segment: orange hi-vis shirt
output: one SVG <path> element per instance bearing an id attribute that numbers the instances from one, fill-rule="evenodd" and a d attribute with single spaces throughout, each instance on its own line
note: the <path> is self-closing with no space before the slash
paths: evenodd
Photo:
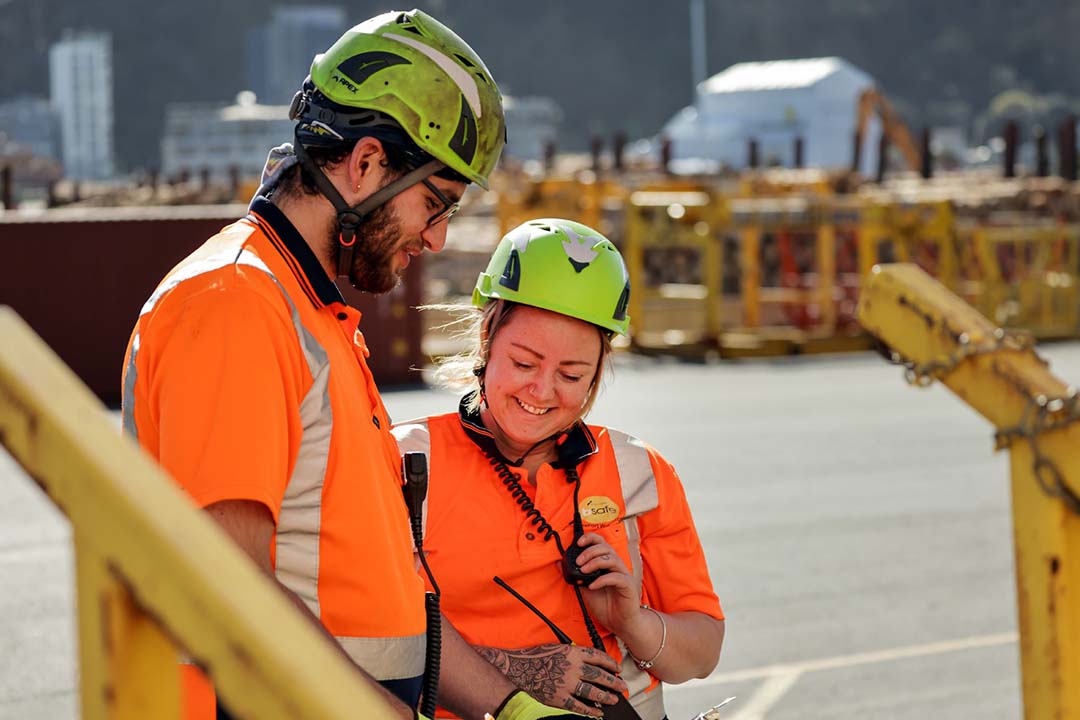
<path id="1" fill-rule="evenodd" d="M 494 575 L 502 578 L 580 645 L 592 645 L 574 590 L 563 580 L 560 555 L 554 540 L 547 541 L 523 510 L 484 452 L 498 452 L 477 414 L 467 414 L 463 408 L 459 412 L 400 424 L 393 429 L 402 452 L 421 451 L 429 455 L 429 486 L 425 511 L 424 549 L 441 592 L 441 610 L 470 644 L 512 649 L 557 642 L 550 630 L 525 606 L 493 582 Z M 599 533 L 615 550 L 640 582 L 642 602 L 667 614 L 693 610 L 721 620 L 724 616 L 709 576 L 706 562 L 681 483 L 671 465 L 656 451 L 635 438 L 616 430 L 578 423 L 568 439 L 581 451 L 579 503 L 585 530 Z M 539 469 L 535 487 L 528 482 L 524 470 L 510 466 L 517 484 L 559 535 L 564 547 L 569 547 L 573 537 L 573 486 L 563 470 L 545 464 Z M 620 662 L 630 701 L 645 720 L 664 718 L 661 683 L 637 667 L 621 641 L 608 629 L 596 623 L 608 654 Z"/>
<path id="2" fill-rule="evenodd" d="M 347 306 L 308 245 L 280 210 L 266 199 L 257 198 L 248 216 L 225 228 L 172 270 L 144 305 L 129 344 L 123 379 L 123 428 L 167 470 L 201 508 L 226 499 L 261 502 L 271 512 L 277 528 L 271 549 L 277 579 L 302 599 L 360 667 L 411 703 L 419 692 L 426 644 L 423 582 L 416 573 L 407 512 L 401 489 L 400 459 L 385 408 L 365 359 L 368 351 L 359 328 L 360 312 Z M 187 694 L 188 718 L 213 717 L 213 708 Z"/>

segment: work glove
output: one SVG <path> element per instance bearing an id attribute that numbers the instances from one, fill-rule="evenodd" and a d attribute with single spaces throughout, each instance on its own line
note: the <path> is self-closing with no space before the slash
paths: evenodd
<path id="1" fill-rule="evenodd" d="M 569 711 L 550 707 L 542 704 L 522 690 L 517 690 L 505 698 L 495 713 L 495 720 L 558 720 L 564 718 L 574 718 L 587 717 Z"/>

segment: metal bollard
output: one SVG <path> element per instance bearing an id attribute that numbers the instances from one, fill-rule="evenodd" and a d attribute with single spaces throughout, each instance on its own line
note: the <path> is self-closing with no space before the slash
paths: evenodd
<path id="1" fill-rule="evenodd" d="M 1011 120 L 1006 123 L 1004 130 L 1005 149 L 1003 156 L 1003 176 L 1006 178 L 1012 178 L 1016 177 L 1016 164 L 1019 135 L 1019 128 L 1015 121 Z"/>

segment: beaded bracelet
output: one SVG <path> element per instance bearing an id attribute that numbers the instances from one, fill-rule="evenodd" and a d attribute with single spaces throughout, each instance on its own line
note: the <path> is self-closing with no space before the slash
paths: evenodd
<path id="1" fill-rule="evenodd" d="M 662 627 L 662 635 L 660 644 L 658 649 L 651 659 L 647 660 L 641 660 L 637 658 L 630 652 L 631 658 L 640 670 L 647 670 L 653 667 L 654 663 L 664 650 L 666 644 L 667 632 L 667 626 L 663 614 L 643 603 L 642 609 L 650 610 L 660 619 Z"/>

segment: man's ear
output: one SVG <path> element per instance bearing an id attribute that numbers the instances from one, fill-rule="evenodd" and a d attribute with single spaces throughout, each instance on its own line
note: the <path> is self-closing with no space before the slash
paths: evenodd
<path id="1" fill-rule="evenodd" d="M 358 140 L 348 159 L 348 172 L 347 176 L 352 190 L 361 192 L 365 190 L 364 185 L 374 183 L 364 194 L 368 194 L 377 188 L 385 168 L 386 155 L 381 141 L 373 137 L 364 137 Z"/>

